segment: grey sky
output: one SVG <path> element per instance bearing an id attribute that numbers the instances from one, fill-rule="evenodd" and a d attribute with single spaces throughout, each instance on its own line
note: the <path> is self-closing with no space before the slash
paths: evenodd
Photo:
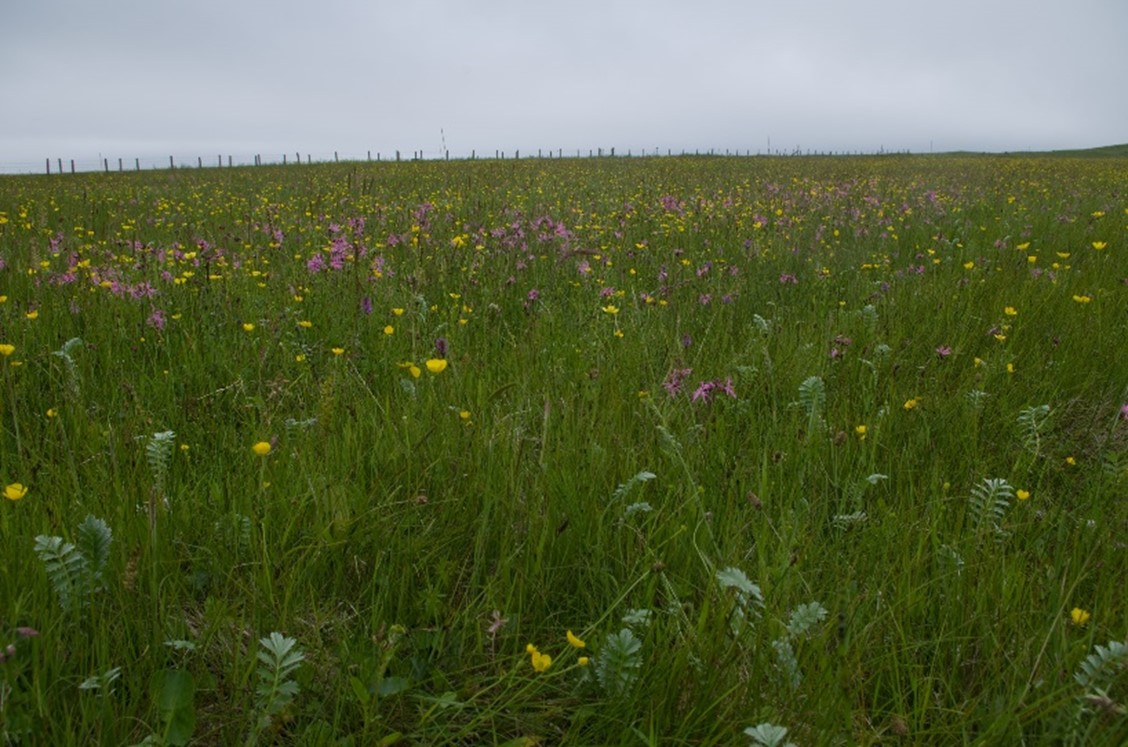
<path id="1" fill-rule="evenodd" d="M 809 0 L 797 1 L 679 0 L 538 2 L 534 0 L 371 0 L 4 0 L 0 36 L 0 164 L 24 163 L 37 170 L 45 158 L 202 157 L 310 152 L 316 157 L 419 151 L 437 158 L 444 142 L 453 155 L 536 149 L 705 150 L 779 150 L 1015 150 L 1083 147 L 1128 142 L 1128 3 L 1121 0 Z"/>

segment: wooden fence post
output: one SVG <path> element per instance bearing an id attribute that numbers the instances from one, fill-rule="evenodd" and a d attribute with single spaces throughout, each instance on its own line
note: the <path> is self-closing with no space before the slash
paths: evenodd
<path id="1" fill-rule="evenodd" d="M 371 162 L 371 152 L 369 149 L 367 152 L 367 161 Z"/>
<path id="2" fill-rule="evenodd" d="M 108 174 L 109 173 L 108 162 L 108 158 L 103 158 L 104 164 L 104 172 Z"/>
<path id="3" fill-rule="evenodd" d="M 51 174 L 51 169 L 50 158 L 46 158 L 46 174 L 49 175 Z"/>
<path id="4" fill-rule="evenodd" d="M 334 151 L 334 163 L 339 162 L 338 155 L 337 151 Z"/>
<path id="5" fill-rule="evenodd" d="M 139 172 L 140 170 L 139 157 L 135 157 L 135 170 Z"/>
<path id="6" fill-rule="evenodd" d="M 202 168 L 202 156 L 198 156 L 198 168 Z"/>
<path id="7" fill-rule="evenodd" d="M 118 161 L 119 167 L 119 173 L 123 172 L 123 159 L 119 157 Z"/>
<path id="8" fill-rule="evenodd" d="M 70 170 L 72 175 L 75 174 L 75 164 L 74 159 L 70 159 Z"/>
<path id="9" fill-rule="evenodd" d="M 283 157 L 283 164 L 284 166 L 287 165 L 287 156 L 284 152 Z"/>

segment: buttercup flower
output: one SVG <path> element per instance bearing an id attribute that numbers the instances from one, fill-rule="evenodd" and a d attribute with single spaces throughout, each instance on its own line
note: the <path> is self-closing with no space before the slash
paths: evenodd
<path id="1" fill-rule="evenodd" d="M 865 424 L 856 426 L 854 430 L 856 434 L 860 440 L 864 440 L 867 434 L 867 427 Z"/>
<path id="2" fill-rule="evenodd" d="M 441 374 L 447 367 L 448 363 L 446 359 L 429 359 L 424 363 L 428 371 L 433 374 Z"/>
<path id="3" fill-rule="evenodd" d="M 1029 491 L 1022 489 L 1018 489 L 1016 492 L 1016 498 L 1020 501 L 1024 501 L 1029 499 L 1031 495 Z"/>
<path id="4" fill-rule="evenodd" d="M 536 672 L 544 672 L 552 665 L 552 658 L 550 655 L 541 653 L 532 643 L 527 644 L 526 651 L 530 654 L 531 664 Z"/>
<path id="5" fill-rule="evenodd" d="M 243 330 L 247 332 L 251 332 L 255 329 L 255 325 L 252 323 L 243 323 L 242 326 Z"/>
<path id="6" fill-rule="evenodd" d="M 567 640 L 570 645 L 576 648 L 583 648 L 587 645 L 583 640 L 574 635 L 571 630 L 566 630 L 566 636 Z"/>
<path id="7" fill-rule="evenodd" d="M 0 344 L 0 356 L 7 357 L 13 354 L 16 348 L 13 344 Z"/>
<path id="8" fill-rule="evenodd" d="M 914 409 L 919 404 L 920 400 L 918 397 L 913 397 L 904 403 L 903 407 L 906 411 Z"/>
<path id="9" fill-rule="evenodd" d="M 27 487 L 18 482 L 7 485 L 4 489 L 4 497 L 11 501 L 17 501 L 22 499 L 27 493 Z"/>
<path id="10" fill-rule="evenodd" d="M 264 441 L 256 442 L 252 447 L 252 451 L 258 456 L 263 457 L 267 455 L 271 452 L 272 448 L 271 443 Z"/>
<path id="11" fill-rule="evenodd" d="M 1079 626 L 1083 626 L 1092 618 L 1090 613 L 1080 608 L 1074 608 L 1070 614 L 1073 624 Z"/>

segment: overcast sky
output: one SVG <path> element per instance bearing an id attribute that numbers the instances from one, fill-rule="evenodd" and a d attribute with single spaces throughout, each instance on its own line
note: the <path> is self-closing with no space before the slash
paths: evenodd
<path id="1" fill-rule="evenodd" d="M 195 161 L 196 156 L 313 153 L 315 158 L 416 151 L 438 158 L 445 144 L 453 156 L 547 149 L 688 150 L 785 150 L 821 151 L 1061 149 L 1128 142 L 1128 3 L 1123 0 L 776 0 L 571 0 L 567 3 L 520 0 L 0 0 L 0 167 L 19 163 L 38 170 L 45 158 L 160 157 Z"/>

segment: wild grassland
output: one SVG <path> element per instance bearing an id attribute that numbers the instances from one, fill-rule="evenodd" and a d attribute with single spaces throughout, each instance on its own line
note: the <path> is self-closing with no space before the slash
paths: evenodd
<path id="1" fill-rule="evenodd" d="M 1128 168 L 1123 160 L 887 157 L 823 159 L 669 159 L 373 164 L 0 179 L 0 484 L 0 648 L 0 735 L 25 744 L 666 744 L 769 744 L 786 727 L 779 744 L 1117 744 L 1128 738 L 1128 594 Z"/>

